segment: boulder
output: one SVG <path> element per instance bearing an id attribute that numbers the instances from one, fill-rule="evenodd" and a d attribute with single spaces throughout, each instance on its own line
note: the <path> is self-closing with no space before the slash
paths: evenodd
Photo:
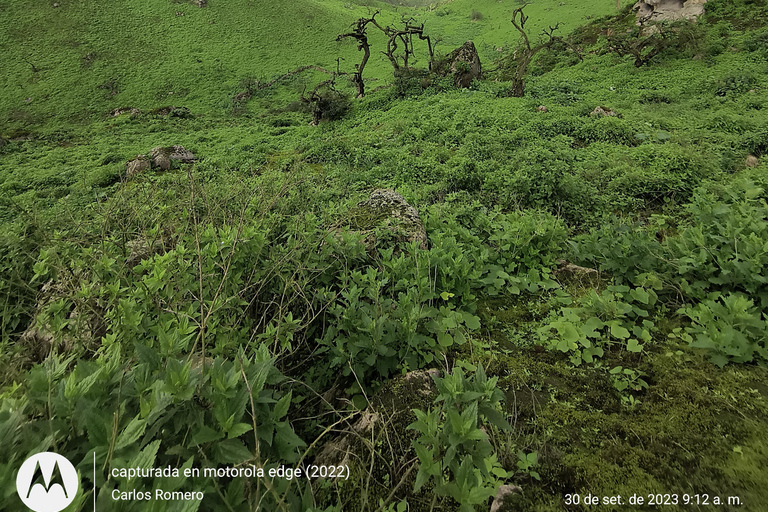
<path id="1" fill-rule="evenodd" d="M 544 112 L 544 113 L 548 112 L 547 106 L 541 105 L 537 107 L 537 111 L 540 112 Z"/>
<path id="2" fill-rule="evenodd" d="M 366 247 L 370 250 L 377 246 L 378 237 L 375 231 L 383 229 L 395 235 L 395 239 L 402 242 L 415 242 L 423 249 L 428 249 L 428 238 L 422 221 L 417 210 L 406 202 L 402 196 L 392 189 L 375 189 L 367 200 L 359 203 L 350 213 L 349 225 L 354 230 L 366 234 Z"/>
<path id="3" fill-rule="evenodd" d="M 656 21 L 675 21 L 685 19 L 694 20 L 699 16 L 704 13 L 704 5 L 707 0 L 640 0 L 632 7 L 636 11 L 637 21 L 638 24 L 647 20 Z"/>
<path id="4" fill-rule="evenodd" d="M 152 149 L 150 153 L 152 167 L 156 167 L 162 170 L 169 170 L 171 166 L 171 161 L 170 156 L 172 149 L 168 147 L 161 147 L 159 146 Z"/>
<path id="5" fill-rule="evenodd" d="M 745 163 L 746 167 L 753 168 L 758 167 L 760 164 L 759 158 L 754 155 L 751 154 L 746 157 Z"/>
<path id="6" fill-rule="evenodd" d="M 475 46 L 472 41 L 467 41 L 462 46 L 451 52 L 437 68 L 437 73 L 444 76 L 453 75 L 455 86 L 461 88 L 469 87 L 472 81 L 479 78 L 481 74 L 481 63 Z"/>
<path id="7" fill-rule="evenodd" d="M 196 156 L 190 151 L 180 145 L 175 145 L 171 147 L 170 159 L 182 163 L 187 164 L 191 164 L 196 162 Z"/>
<path id="8" fill-rule="evenodd" d="M 198 7 L 202 8 L 207 6 L 207 0 L 194 0 L 193 3 L 195 5 Z"/>
<path id="9" fill-rule="evenodd" d="M 126 167 L 126 177 L 130 179 L 142 173 L 151 169 L 152 165 L 149 159 L 144 155 L 137 155 L 137 157 L 127 162 Z"/>

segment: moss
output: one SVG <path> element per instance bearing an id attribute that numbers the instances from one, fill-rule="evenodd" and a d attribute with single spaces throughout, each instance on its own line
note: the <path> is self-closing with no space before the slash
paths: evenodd
<path id="1" fill-rule="evenodd" d="M 359 231 L 367 231 L 372 230 L 379 226 L 384 220 L 390 217 L 389 212 L 378 211 L 365 207 L 355 207 L 350 210 L 342 224 Z"/>
<path id="2" fill-rule="evenodd" d="M 633 409 L 624 406 L 606 374 L 609 366 L 574 368 L 530 349 L 494 357 L 488 372 L 504 376 L 498 384 L 507 392 L 507 409 L 514 415 L 520 441 L 538 448 L 542 481 L 524 480 L 518 483 L 526 490 L 517 500 L 520 510 L 562 510 L 562 498 L 567 493 L 604 496 L 661 493 L 694 493 L 724 496 L 738 495 L 745 504 L 766 503 L 768 493 L 760 483 L 768 480 L 768 444 L 765 440 L 764 423 L 768 415 L 765 370 L 741 366 L 718 371 L 697 354 L 674 353 L 661 350 L 647 355 L 640 367 L 649 374 L 650 388 L 637 396 L 641 403 Z M 615 510 L 608 506 L 599 510 Z"/>

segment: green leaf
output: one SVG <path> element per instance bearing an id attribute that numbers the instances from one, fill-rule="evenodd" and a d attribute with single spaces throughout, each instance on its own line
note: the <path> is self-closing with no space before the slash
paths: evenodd
<path id="1" fill-rule="evenodd" d="M 291 403 L 292 391 L 289 391 L 286 395 L 281 398 L 276 404 L 274 408 L 274 415 L 275 419 L 279 420 L 283 418 L 287 413 L 289 409 Z"/>
<path id="2" fill-rule="evenodd" d="M 414 486 L 414 492 L 418 492 L 423 486 L 425 484 L 429 481 L 431 475 L 423 465 L 418 470 Z"/>
<path id="3" fill-rule="evenodd" d="M 138 414 L 126 427 L 120 434 L 117 439 L 115 445 L 115 451 L 119 450 L 137 441 L 145 431 L 147 425 L 145 420 L 141 419 Z"/>
<path id="4" fill-rule="evenodd" d="M 241 441 L 236 439 L 229 439 L 216 444 L 214 448 L 214 452 L 216 455 L 216 462 L 221 463 L 227 463 L 236 464 L 252 459 L 252 454 Z"/>
<path id="5" fill-rule="evenodd" d="M 648 292 L 642 288 L 636 288 L 630 290 L 630 294 L 633 299 L 644 304 L 649 304 L 650 300 L 650 296 Z"/>
<path id="6" fill-rule="evenodd" d="M 197 432 L 192 435 L 189 442 L 189 446 L 196 446 L 214 441 L 220 440 L 224 437 L 223 433 L 215 430 L 205 425 L 202 425 Z"/>
<path id="7" fill-rule="evenodd" d="M 481 326 L 480 320 L 477 316 L 464 312 L 463 314 L 464 322 L 467 328 L 471 330 L 478 330 Z"/>
<path id="8" fill-rule="evenodd" d="M 643 348 L 643 346 L 639 344 L 638 340 L 634 338 L 632 338 L 628 340 L 627 346 L 627 350 L 634 353 L 641 352 Z"/>
<path id="9" fill-rule="evenodd" d="M 252 430 L 253 426 L 249 424 L 245 423 L 237 423 L 230 428 L 227 437 L 230 439 L 236 438 Z"/>
<path id="10" fill-rule="evenodd" d="M 158 449 L 160 445 L 161 440 L 155 440 L 148 445 L 131 459 L 128 465 L 129 467 L 148 468 L 153 467 Z"/>
<path id="11" fill-rule="evenodd" d="M 610 331 L 612 336 L 616 338 L 622 339 L 626 339 L 630 337 L 630 332 L 616 321 L 612 321 L 610 324 Z"/>

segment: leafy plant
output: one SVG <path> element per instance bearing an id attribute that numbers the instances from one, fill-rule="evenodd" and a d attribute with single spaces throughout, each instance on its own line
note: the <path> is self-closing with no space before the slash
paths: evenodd
<path id="1" fill-rule="evenodd" d="M 685 329 L 679 328 L 672 335 L 689 342 L 692 347 L 704 349 L 709 352 L 711 361 L 721 367 L 730 362 L 750 362 L 756 359 L 768 362 L 768 317 L 755 306 L 753 301 L 741 294 L 730 293 L 717 298 L 705 300 L 695 306 L 682 309 L 681 313 L 690 318 L 693 324 Z"/>
<path id="2" fill-rule="evenodd" d="M 502 468 L 489 440 L 488 429 L 511 430 L 510 426 L 498 410 L 504 398 L 503 394 L 496 386 L 499 377 L 488 378 L 480 365 L 473 376 L 467 378 L 459 366 L 453 369 L 453 373 L 442 378 L 433 377 L 438 389 L 437 408 L 425 412 L 417 409 L 413 411 L 418 419 L 407 428 L 419 431 L 420 437 L 412 443 L 419 459 L 419 467 L 415 484 L 415 493 L 431 481 L 436 495 L 453 498 L 460 506 L 460 510 L 467 512 L 474 511 L 476 505 L 485 503 L 496 491 L 501 482 L 512 474 Z"/>
<path id="3" fill-rule="evenodd" d="M 595 357 L 602 357 L 606 348 L 616 345 L 630 352 L 642 352 L 644 343 L 650 342 L 654 323 L 647 318 L 659 298 L 653 289 L 641 287 L 631 287 L 620 285 L 612 285 L 600 294 L 591 289 L 582 300 L 581 307 L 566 307 L 561 309 L 552 321 L 541 327 L 538 332 L 540 340 L 551 349 L 555 349 L 568 354 L 572 364 L 579 366 L 583 360 L 591 364 Z"/>

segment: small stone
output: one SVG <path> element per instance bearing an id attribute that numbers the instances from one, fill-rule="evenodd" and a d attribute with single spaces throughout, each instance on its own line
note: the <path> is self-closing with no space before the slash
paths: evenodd
<path id="1" fill-rule="evenodd" d="M 53 2 L 52 7 L 56 8 L 60 7 L 60 4 L 58 3 L 54 3 Z"/>
<path id="2" fill-rule="evenodd" d="M 548 112 L 547 106 L 541 105 L 537 107 L 537 111 L 540 112 Z"/>
<path id="3" fill-rule="evenodd" d="M 510 503 L 511 497 L 522 492 L 522 490 L 519 486 L 511 485 L 502 485 L 498 490 L 490 508 L 490 512 L 513 512 L 512 506 Z"/>
<path id="4" fill-rule="evenodd" d="M 591 117 L 620 117 L 617 113 L 611 109 L 607 107 L 601 106 L 597 106 L 590 114 Z"/>
<path id="5" fill-rule="evenodd" d="M 750 154 L 751 155 L 748 155 L 745 161 L 745 165 L 750 168 L 754 168 L 759 166 L 760 162 L 758 158 L 754 155 Z"/>

